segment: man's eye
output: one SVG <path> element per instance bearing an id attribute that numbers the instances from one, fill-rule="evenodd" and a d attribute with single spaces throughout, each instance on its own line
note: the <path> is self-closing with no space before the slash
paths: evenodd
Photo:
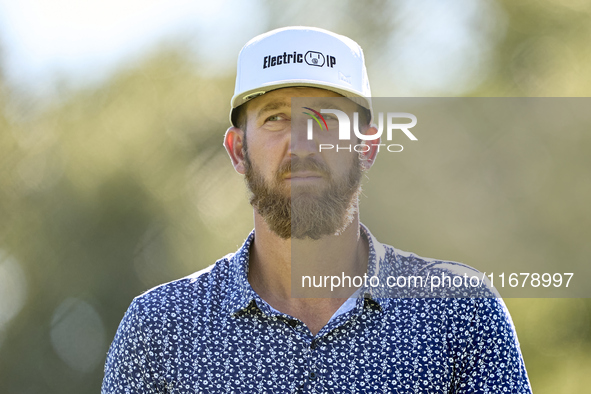
<path id="1" fill-rule="evenodd" d="M 278 121 L 283 120 L 283 117 L 280 115 L 271 115 L 273 116 L 269 116 L 265 121 Z"/>

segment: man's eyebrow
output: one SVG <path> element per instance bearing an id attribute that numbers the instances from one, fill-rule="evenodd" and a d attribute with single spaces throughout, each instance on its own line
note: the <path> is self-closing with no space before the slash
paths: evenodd
<path id="1" fill-rule="evenodd" d="M 282 108 L 289 107 L 290 107 L 290 104 L 284 101 L 274 101 L 267 104 L 260 109 L 257 115 L 257 118 L 261 117 L 264 113 L 277 110 Z"/>
<path id="2" fill-rule="evenodd" d="M 261 108 L 257 114 L 257 118 L 259 118 L 265 114 L 265 113 L 285 108 L 291 107 L 291 103 L 284 101 L 274 101 L 267 104 Z M 314 102 L 312 106 L 321 109 L 334 109 L 343 111 L 342 107 L 336 104 L 335 100 L 326 99 Z M 337 99 L 342 99 L 341 97 Z"/>

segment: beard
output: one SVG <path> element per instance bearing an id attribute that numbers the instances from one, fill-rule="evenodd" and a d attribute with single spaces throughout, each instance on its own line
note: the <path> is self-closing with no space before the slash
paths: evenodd
<path id="1" fill-rule="evenodd" d="M 245 178 L 250 194 L 250 203 L 263 218 L 271 230 L 284 239 L 292 238 L 317 240 L 326 235 L 337 235 L 346 229 L 353 220 L 358 208 L 358 198 L 361 192 L 361 182 L 362 170 L 359 156 L 354 156 L 348 174 L 339 179 L 334 179 L 332 172 L 326 165 L 313 158 L 303 159 L 296 157 L 281 165 L 277 171 L 273 180 L 268 182 L 252 163 L 249 157 L 247 148 L 245 150 Z M 318 186 L 297 186 L 291 185 L 291 192 L 287 195 L 283 183 L 284 175 L 292 172 L 313 171 L 322 175 L 326 183 L 324 189 L 318 192 Z"/>

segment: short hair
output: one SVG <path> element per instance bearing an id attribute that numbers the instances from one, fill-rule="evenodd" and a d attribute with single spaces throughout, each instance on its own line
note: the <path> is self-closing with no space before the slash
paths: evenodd
<path id="1" fill-rule="evenodd" d="M 247 101 L 246 103 L 242 104 L 234 109 L 232 115 L 232 120 L 234 125 L 238 128 L 246 132 L 247 117 L 246 116 L 246 107 L 248 103 Z"/>

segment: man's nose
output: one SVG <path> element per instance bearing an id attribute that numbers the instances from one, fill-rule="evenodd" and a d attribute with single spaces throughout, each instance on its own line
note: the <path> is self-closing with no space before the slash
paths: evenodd
<path id="1" fill-rule="evenodd" d="M 290 154 L 302 157 L 311 155 L 317 152 L 317 143 L 313 138 L 314 133 L 310 136 L 307 128 L 312 127 L 314 132 L 318 132 L 313 125 L 309 125 L 308 119 L 300 116 L 298 120 L 292 118 L 290 136 Z M 309 137 L 312 137 L 310 140 Z"/>

